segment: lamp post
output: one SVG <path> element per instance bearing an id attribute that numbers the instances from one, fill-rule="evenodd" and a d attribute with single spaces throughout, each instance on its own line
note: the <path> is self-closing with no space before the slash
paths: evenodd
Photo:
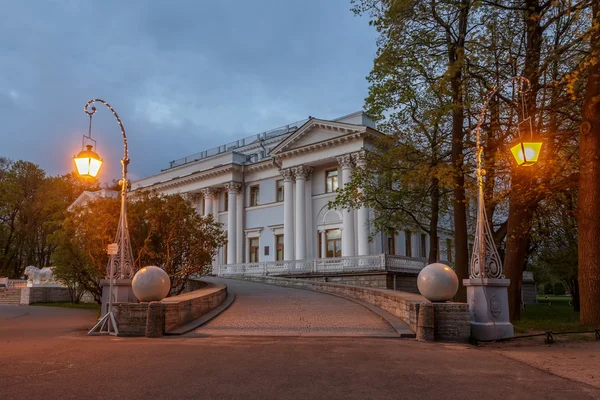
<path id="1" fill-rule="evenodd" d="M 478 186 L 476 230 L 470 265 L 470 277 L 462 282 L 466 287 L 471 319 L 471 335 L 480 340 L 491 340 L 514 337 L 514 329 L 510 321 L 508 311 L 508 298 L 507 289 L 510 283 L 510 279 L 505 279 L 502 263 L 496 247 L 485 209 L 483 186 L 483 177 L 485 173 L 482 163 L 483 148 L 481 142 L 481 126 L 485 118 L 489 102 L 496 94 L 500 88 L 509 83 L 517 83 L 516 89 L 523 99 L 530 86 L 529 80 L 521 76 L 517 76 L 509 79 L 494 87 L 490 92 L 482 106 L 475 131 L 476 141 L 477 181 Z M 525 110 L 523 106 L 520 126 L 529 126 L 530 137 L 526 138 L 522 133 L 518 143 L 511 147 L 511 151 L 516 161 L 518 166 L 530 166 L 537 162 L 542 143 L 534 140 L 530 117 L 525 119 Z"/>
<path id="2" fill-rule="evenodd" d="M 110 109 L 119 124 L 123 140 L 124 155 L 121 161 L 122 166 L 121 195 L 121 205 L 119 221 L 114 243 L 108 246 L 107 252 L 110 256 L 107 268 L 107 277 L 109 281 L 109 290 L 107 302 L 108 306 L 106 313 L 88 333 L 89 335 L 98 334 L 105 334 L 118 335 L 118 329 L 112 306 L 115 300 L 129 300 L 131 289 L 130 280 L 133 276 L 134 268 L 134 260 L 128 228 L 126 199 L 127 195 L 127 169 L 129 162 L 127 136 L 122 121 L 114 109 L 105 101 L 98 99 L 94 99 L 87 102 L 84 107 L 84 111 L 90 118 L 88 136 L 83 136 L 82 148 L 86 138 L 95 143 L 97 142 L 91 138 L 92 117 L 98 111 L 92 106 L 89 112 L 89 106 L 96 102 L 101 103 Z M 99 171 L 102 161 L 91 145 L 87 145 L 85 149 L 73 158 L 79 175 L 95 177 Z M 116 290 L 125 285 L 125 290 Z M 114 282 L 117 278 L 120 282 Z"/>

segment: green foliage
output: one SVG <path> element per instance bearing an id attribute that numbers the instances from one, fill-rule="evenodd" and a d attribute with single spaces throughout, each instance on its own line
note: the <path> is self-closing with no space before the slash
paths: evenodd
<path id="1" fill-rule="evenodd" d="M 128 205 L 128 222 L 136 267 L 155 265 L 164 269 L 171 277 L 171 294 L 177 294 L 182 291 L 187 280 L 193 275 L 204 275 L 209 271 L 213 257 L 225 242 L 225 236 L 220 223 L 215 222 L 212 216 L 199 216 L 194 207 L 180 195 L 162 195 L 151 192 L 136 192 L 133 200 Z M 53 257 L 56 266 L 55 273 L 59 278 L 90 291 L 99 301 L 101 293 L 99 282 L 106 274 L 108 259 L 106 252 L 107 245 L 113 242 L 117 227 L 120 208 L 120 199 L 106 198 L 99 198 L 76 210 L 66 218 L 60 230 L 52 238 L 58 247 Z"/>
<path id="2" fill-rule="evenodd" d="M 546 294 L 554 294 L 553 290 L 553 286 L 552 283 L 548 282 L 544 284 L 544 288 L 543 293 Z"/>
<path id="3" fill-rule="evenodd" d="M 35 164 L 25 161 L 14 162 L 0 157 L 0 275 L 7 275 L 12 278 L 20 278 L 26 266 L 34 265 L 40 268 L 50 266 L 50 257 L 55 248 L 47 239 L 59 228 L 67 212 L 68 206 L 85 190 L 98 188 L 97 181 L 84 181 L 71 174 L 53 177 L 46 176 L 45 172 Z"/>
<path id="4" fill-rule="evenodd" d="M 553 294 L 558 296 L 562 296 L 566 294 L 566 290 L 563 284 L 559 282 L 556 282 L 553 286 Z"/>

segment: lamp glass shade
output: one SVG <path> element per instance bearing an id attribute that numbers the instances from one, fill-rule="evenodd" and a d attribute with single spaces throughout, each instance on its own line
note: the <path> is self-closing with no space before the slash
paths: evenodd
<path id="1" fill-rule="evenodd" d="M 541 151 L 542 142 L 532 141 L 527 142 L 525 141 L 521 141 L 513 146 L 510 150 L 514 157 L 516 161 L 518 166 L 531 166 L 537 162 Z"/>
<path id="2" fill-rule="evenodd" d="M 86 145 L 87 149 L 83 150 L 74 157 L 75 166 L 80 176 L 87 177 L 96 177 L 98 173 L 103 162 L 101 158 L 92 149 L 92 145 Z"/>

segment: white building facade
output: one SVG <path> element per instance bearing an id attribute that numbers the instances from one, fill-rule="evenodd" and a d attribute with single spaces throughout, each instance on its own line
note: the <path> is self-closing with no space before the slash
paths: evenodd
<path id="1" fill-rule="evenodd" d="M 364 155 L 373 145 L 374 140 L 384 134 L 377 130 L 373 121 L 362 111 L 333 120 L 325 120 L 313 118 L 256 135 L 169 163 L 170 167 L 158 174 L 133 182 L 132 190 L 154 190 L 167 194 L 181 193 L 190 197 L 201 215 L 212 214 L 216 220 L 224 224 L 227 235 L 227 245 L 222 248 L 214 262 L 216 272 L 254 271 L 261 273 L 298 270 L 305 272 L 318 272 L 325 268 L 350 271 L 397 268 L 415 272 L 423 267 L 429 250 L 429 240 L 426 233 L 402 230 L 393 234 L 375 233 L 370 242 L 372 211 L 364 207 L 356 210 L 338 210 L 329 208 L 328 203 L 335 199 L 338 189 L 351 179 L 353 171 L 364 163 Z M 439 248 L 441 260 L 452 261 L 452 241 L 450 231 L 442 231 Z"/>

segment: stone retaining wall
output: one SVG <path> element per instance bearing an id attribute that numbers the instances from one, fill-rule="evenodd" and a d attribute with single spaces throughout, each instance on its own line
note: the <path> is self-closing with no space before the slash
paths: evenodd
<path id="1" fill-rule="evenodd" d="M 390 272 L 384 273 L 349 273 L 345 274 L 339 273 L 326 275 L 320 274 L 293 276 L 284 276 L 287 278 L 324 282 L 338 283 L 347 285 L 386 289 L 392 289 L 406 292 L 419 294 L 417 286 L 417 275 L 402 274 Z"/>
<path id="2" fill-rule="evenodd" d="M 149 303 L 114 303 L 115 314 L 119 331 L 119 336 L 157 336 L 154 332 L 168 333 L 206 314 L 220 304 L 227 297 L 227 289 L 226 285 L 201 281 L 198 285 L 200 289 L 179 295 L 163 299 L 160 303 L 161 307 L 160 316 L 148 319 Z M 152 326 L 152 323 L 158 323 L 163 326 Z M 149 327 L 147 321 L 152 321 Z"/>
<path id="3" fill-rule="evenodd" d="M 394 315 L 409 325 L 412 330 L 416 332 L 418 339 L 427 340 L 432 337 L 436 340 L 457 341 L 468 341 L 470 334 L 470 326 L 468 304 L 464 303 L 432 303 L 419 294 L 383 289 L 371 288 L 313 281 L 275 277 L 248 276 L 241 279 L 281 286 L 301 288 L 339 295 L 350 298 L 354 298 L 376 306 Z M 433 304 L 433 321 L 419 321 L 419 310 L 422 303 Z M 423 332 L 432 328 L 433 332 Z"/>
<path id="4" fill-rule="evenodd" d="M 21 290 L 21 297 L 20 304 L 27 305 L 34 303 L 42 303 L 65 302 L 72 302 L 68 288 L 58 287 L 23 287 Z"/>

